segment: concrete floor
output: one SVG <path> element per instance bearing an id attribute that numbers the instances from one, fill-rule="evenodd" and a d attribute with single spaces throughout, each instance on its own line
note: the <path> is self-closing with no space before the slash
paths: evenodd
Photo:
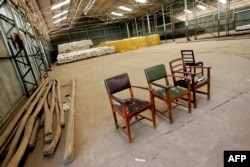
<path id="1" fill-rule="evenodd" d="M 211 40 L 196 42 L 185 42 L 181 41 L 169 42 L 156 46 L 120 53 L 85 60 L 53 67 L 51 72 L 49 72 L 50 77 L 59 79 L 61 82 L 63 95 L 71 92 L 71 86 L 72 78 L 76 79 L 75 124 L 75 160 L 68 164 L 63 163 L 66 130 L 66 126 L 63 130 L 63 135 L 55 154 L 50 157 L 43 157 L 42 151 L 43 145 L 40 137 L 38 141 L 35 150 L 28 156 L 24 166 L 27 167 L 37 167 L 48 166 L 59 167 L 63 166 L 76 167 L 84 166 L 87 167 L 135 167 L 139 166 L 150 167 L 223 167 L 223 150 L 250 150 L 250 116 L 249 112 L 250 104 L 250 39 L 240 39 L 230 40 Z M 132 84 L 136 85 L 147 86 L 144 69 L 157 64 L 164 63 L 170 73 L 168 62 L 173 59 L 181 56 L 180 49 L 193 49 L 197 60 L 202 60 L 205 64 L 205 66 L 212 66 L 211 77 L 211 100 L 207 101 L 206 97 L 202 95 L 198 95 L 198 107 L 189 114 L 185 108 L 178 107 L 174 108 L 173 113 L 174 124 L 170 124 L 166 119 L 158 115 L 156 116 L 157 122 L 157 129 L 152 128 L 151 122 L 144 121 L 133 125 L 131 129 L 132 133 L 133 142 L 129 143 L 126 136 L 120 131 L 115 129 L 111 111 L 103 80 L 109 77 L 126 72 L 128 73 Z M 148 99 L 148 94 L 138 93 Z M 164 108 L 164 104 L 158 104 L 159 107 Z M 144 160 L 144 162 L 136 160 Z"/>

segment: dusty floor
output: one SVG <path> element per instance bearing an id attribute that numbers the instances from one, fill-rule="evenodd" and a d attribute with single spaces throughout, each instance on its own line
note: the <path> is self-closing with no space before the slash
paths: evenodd
<path id="1" fill-rule="evenodd" d="M 99 57 L 58 66 L 54 66 L 52 71 L 49 73 L 50 77 L 57 78 L 61 81 L 62 87 L 62 91 L 66 94 L 71 91 L 71 86 L 72 78 L 76 79 L 75 124 L 75 160 L 68 164 L 63 163 L 66 128 L 63 131 L 63 136 L 55 154 L 51 157 L 43 157 L 42 153 L 43 145 L 39 139 L 35 150 L 28 157 L 25 163 L 24 167 L 37 167 L 48 166 L 59 167 L 63 166 L 76 167 L 84 166 L 87 167 L 123 167 L 127 166 L 162 167 L 223 167 L 223 150 L 250 150 L 250 116 L 249 112 L 250 104 L 250 60 L 249 47 L 250 39 L 240 39 L 238 40 L 214 40 L 195 42 L 170 42 L 157 46 Z M 127 72 L 133 85 L 147 86 L 144 69 L 153 65 L 164 63 L 169 71 L 169 61 L 180 56 L 180 49 L 194 49 L 197 60 L 202 60 L 206 66 L 212 66 L 211 96 L 211 100 L 207 101 L 206 96 L 198 95 L 198 107 L 189 114 L 186 109 L 178 107 L 173 110 L 173 114 L 174 124 L 169 124 L 167 120 L 157 115 L 157 128 L 153 129 L 151 124 L 144 122 L 140 122 L 131 127 L 133 143 L 128 143 L 126 136 L 121 132 L 115 128 L 111 111 L 103 80 L 114 75 Z M 136 158 L 144 160 L 144 162 L 136 161 Z"/>

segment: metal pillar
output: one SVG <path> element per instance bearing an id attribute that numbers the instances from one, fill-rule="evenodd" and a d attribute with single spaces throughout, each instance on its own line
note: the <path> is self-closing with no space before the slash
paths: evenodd
<path id="1" fill-rule="evenodd" d="M 154 12 L 154 23 L 153 28 L 154 28 L 153 32 L 158 32 L 158 27 L 157 20 L 157 16 Z"/>
<path id="2" fill-rule="evenodd" d="M 172 31 L 171 35 L 172 33 L 172 39 L 174 43 L 175 40 L 175 26 L 173 18 L 174 13 L 173 15 L 174 11 L 173 13 L 173 6 L 172 4 L 170 8 L 170 12 L 171 26 L 171 33 Z"/>
<path id="3" fill-rule="evenodd" d="M 193 0 L 193 4 L 194 14 L 194 22 L 195 20 L 194 27 L 194 39 L 197 40 L 197 32 L 198 28 L 197 19 L 197 13 L 196 6 L 196 2 L 197 1 Z"/>
<path id="4" fill-rule="evenodd" d="M 127 37 L 130 38 L 130 35 L 128 23 L 126 20 L 126 25 L 127 33 Z"/>
<path id="5" fill-rule="evenodd" d="M 165 16 L 164 7 L 162 4 L 162 13 L 163 23 L 164 33 L 165 35 L 166 29 Z"/>
<path id="6" fill-rule="evenodd" d="M 217 26 L 218 36 L 217 36 L 219 40 L 220 36 L 220 4 L 219 0 L 218 1 L 218 8 L 217 13 L 218 11 L 217 16 L 217 22 L 218 20 Z"/>
<path id="7" fill-rule="evenodd" d="M 30 28 L 34 33 L 34 35 L 33 35 L 29 33 L 25 33 L 26 35 L 26 40 L 29 36 L 30 40 L 31 40 L 29 45 L 28 46 L 29 50 L 30 48 L 30 53 L 32 53 L 31 57 L 32 56 L 35 60 L 36 65 L 37 63 L 38 71 L 40 75 L 39 77 L 42 78 L 42 77 L 44 78 L 48 77 L 48 75 L 47 70 L 48 70 L 50 65 L 49 64 L 48 58 L 44 51 L 43 44 L 42 45 L 41 40 L 37 34 L 36 36 L 36 33 L 32 25 L 30 24 L 29 23 Z M 24 31 L 27 32 L 27 31 L 28 30 Z"/>
<path id="8" fill-rule="evenodd" d="M 226 0 L 228 1 L 225 3 L 227 3 L 226 8 L 226 28 L 227 26 L 226 31 L 226 36 L 229 36 L 230 27 L 229 22 L 230 18 L 229 20 L 230 14 L 230 0 Z"/>
<path id="9" fill-rule="evenodd" d="M 89 37 L 88 30 L 86 27 L 86 33 L 87 39 L 91 39 Z"/>
<path id="10" fill-rule="evenodd" d="M 185 16 L 186 18 L 185 25 L 186 37 L 187 41 L 190 41 L 189 36 L 189 26 L 188 19 L 187 6 L 187 0 L 184 0 L 185 10 Z"/>
<path id="11" fill-rule="evenodd" d="M 22 81 L 26 94 L 26 96 L 30 97 L 30 93 L 27 84 L 30 84 L 37 87 L 38 86 L 36 80 L 35 81 L 35 76 L 31 66 L 31 64 L 28 57 L 27 53 L 24 47 L 17 47 L 19 48 L 15 51 L 18 52 L 15 54 L 9 41 L 8 40 L 8 45 L 11 52 L 11 55 L 13 58 L 18 71 L 20 78 L 21 76 Z M 33 73 L 32 74 L 34 81 L 35 82 L 32 82 L 26 79 L 29 73 Z M 21 70 L 20 66 L 25 66 L 26 70 L 25 72 Z M 15 45 L 18 45 L 16 42 Z"/>
<path id="12" fill-rule="evenodd" d="M 69 42 L 73 42 L 71 40 L 69 31 L 67 31 L 68 36 L 69 40 Z"/>
<path id="13" fill-rule="evenodd" d="M 42 45 L 41 40 L 38 40 L 41 42 L 37 43 L 37 39 L 33 37 L 32 39 L 31 37 L 31 42 L 30 44 L 32 48 L 32 52 L 33 56 L 36 60 L 36 63 L 38 67 L 41 79 L 42 77 L 44 78 L 48 77 L 48 75 L 47 71 L 50 67 L 49 64 L 48 59 Z"/>
<path id="14" fill-rule="evenodd" d="M 107 37 L 106 32 L 104 26 L 102 26 L 104 35 L 105 41 L 107 41 Z"/>
<path id="15" fill-rule="evenodd" d="M 166 34 L 166 27 L 165 16 L 165 12 L 163 4 L 162 7 L 162 11 L 163 25 L 164 33 L 165 43 L 167 41 Z"/>
<path id="16" fill-rule="evenodd" d="M 135 17 L 135 22 L 136 32 L 137 38 L 138 36 L 138 27 L 136 18 Z"/>
<path id="17" fill-rule="evenodd" d="M 147 17 L 148 29 L 149 34 L 151 34 L 151 30 L 150 23 L 149 14 L 147 12 Z"/>

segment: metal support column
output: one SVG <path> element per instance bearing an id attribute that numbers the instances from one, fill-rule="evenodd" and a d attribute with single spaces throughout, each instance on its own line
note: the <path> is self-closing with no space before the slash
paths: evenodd
<path id="1" fill-rule="evenodd" d="M 225 3 L 227 3 L 226 6 L 226 36 L 229 36 L 230 27 L 229 22 L 230 18 L 229 20 L 230 14 L 230 0 L 229 0 Z"/>
<path id="2" fill-rule="evenodd" d="M 135 17 L 135 22 L 136 32 L 137 38 L 138 36 L 138 27 L 136 18 Z"/>
<path id="3" fill-rule="evenodd" d="M 195 23 L 194 24 L 194 39 L 197 40 L 197 33 L 198 29 L 197 18 L 197 13 L 196 6 L 196 2 L 197 1 L 193 0 L 193 4 L 194 14 L 194 19 Z"/>
<path id="4" fill-rule="evenodd" d="M 30 28 L 34 33 L 34 35 L 27 33 L 28 31 L 26 30 L 26 39 L 30 38 L 30 43 L 28 47 L 30 49 L 30 53 L 32 53 L 31 57 L 35 58 L 35 63 L 37 64 L 39 75 L 40 73 L 39 77 L 42 78 L 42 77 L 44 78 L 48 77 L 48 75 L 47 71 L 50 67 L 47 55 L 45 54 L 43 46 L 39 37 L 36 33 L 34 27 L 30 24 L 29 23 Z"/>
<path id="5" fill-rule="evenodd" d="M 69 42 L 73 42 L 71 40 L 69 31 L 67 31 L 67 35 L 68 35 Z"/>
<path id="6" fill-rule="evenodd" d="M 148 33 L 151 34 L 151 30 L 150 23 L 149 14 L 147 12 L 147 17 L 148 29 Z"/>
<path id="7" fill-rule="evenodd" d="M 171 26 L 171 31 L 173 43 L 175 40 L 175 26 L 173 18 L 174 14 L 173 9 L 173 5 L 171 5 L 170 8 L 170 12 Z"/>
<path id="8" fill-rule="evenodd" d="M 48 75 L 47 70 L 50 68 L 49 64 L 48 59 L 43 48 L 43 46 L 40 39 L 39 41 L 40 41 L 38 44 L 38 39 L 34 38 L 36 37 L 31 37 L 31 42 L 30 44 L 32 48 L 32 53 L 34 57 L 35 59 L 36 57 L 36 63 L 38 67 L 41 79 L 42 77 L 44 78 L 48 77 Z"/>
<path id="9" fill-rule="evenodd" d="M 162 4 L 162 14 L 163 22 L 164 34 L 166 33 L 166 28 L 165 17 L 164 6 Z"/>
<path id="10" fill-rule="evenodd" d="M 91 39 L 89 37 L 88 30 L 86 27 L 86 33 L 87 39 Z"/>
<path id="11" fill-rule="evenodd" d="M 187 0 L 184 0 L 185 10 L 185 16 L 186 18 L 185 25 L 186 37 L 187 41 L 190 41 L 189 34 L 189 26 L 188 19 L 187 6 Z"/>
<path id="12" fill-rule="evenodd" d="M 27 84 L 30 84 L 37 87 L 38 86 L 36 81 L 35 78 L 30 62 L 26 51 L 21 45 L 16 47 L 18 48 L 18 49 L 16 54 L 15 54 L 9 41 L 8 40 L 8 45 L 11 52 L 11 55 L 13 58 L 18 71 L 20 77 L 21 77 L 23 85 L 24 85 L 25 93 L 26 91 L 26 96 L 30 97 L 30 92 L 28 88 Z M 26 79 L 26 78 L 30 72 L 34 75 L 31 76 L 33 76 L 34 82 L 32 82 Z M 20 66 L 24 66 L 26 67 L 26 71 L 24 73 L 21 69 Z M 18 44 L 14 42 L 16 46 Z"/>
<path id="13" fill-rule="evenodd" d="M 217 26 L 218 36 L 217 36 L 219 40 L 220 36 L 220 4 L 219 0 L 218 0 L 218 4 L 217 15 L 217 19 L 218 23 Z"/>
<path id="14" fill-rule="evenodd" d="M 154 28 L 153 32 L 158 32 L 158 27 L 157 20 L 157 16 L 155 12 L 154 14 L 154 23 L 153 28 Z"/>
<path id="15" fill-rule="evenodd" d="M 163 4 L 162 7 L 162 13 L 163 23 L 164 35 L 165 43 L 167 41 L 166 34 L 166 27 L 165 16 L 165 12 Z"/>
<path id="16" fill-rule="evenodd" d="M 126 25 L 127 33 L 127 37 L 130 38 L 130 35 L 128 23 L 126 20 Z"/>
<path id="17" fill-rule="evenodd" d="M 104 35 L 105 41 L 107 41 L 107 37 L 106 32 L 104 26 L 102 26 L 103 31 Z"/>

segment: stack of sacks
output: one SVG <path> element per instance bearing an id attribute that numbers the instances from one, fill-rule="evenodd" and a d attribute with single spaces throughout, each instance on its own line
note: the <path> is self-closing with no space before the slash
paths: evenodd
<path id="1" fill-rule="evenodd" d="M 115 47 L 113 46 L 108 46 L 110 47 L 104 46 L 106 47 L 89 48 L 91 49 L 80 50 L 72 52 L 66 53 L 60 53 L 57 58 L 57 63 L 60 64 L 67 63 L 79 60 L 86 59 L 92 57 L 99 56 L 107 54 L 110 54 L 115 52 Z"/>
<path id="2" fill-rule="evenodd" d="M 152 46 L 161 44 L 160 37 L 160 35 L 159 34 L 155 34 L 153 35 L 146 36 L 140 37 L 135 37 L 121 40 L 113 41 L 108 41 L 100 43 L 100 46 L 114 46 L 117 53 L 118 52 L 123 52 L 136 49 Z"/>
<path id="3" fill-rule="evenodd" d="M 104 42 L 101 42 L 99 45 L 99 46 L 104 47 L 109 46 L 113 46 L 115 50 L 114 52 L 116 52 L 118 47 L 118 41 L 108 41 Z"/>
<path id="4" fill-rule="evenodd" d="M 74 42 L 62 44 L 60 45 L 58 45 L 58 52 L 61 53 L 67 53 L 80 50 L 85 49 L 87 49 L 91 47 L 92 45 L 93 47 L 93 43 L 92 40 L 83 40 L 75 42 Z"/>
<path id="5" fill-rule="evenodd" d="M 160 38 L 159 34 L 153 34 L 155 35 L 150 35 L 146 37 L 146 40 L 148 44 L 148 46 L 152 46 L 161 44 Z"/>

